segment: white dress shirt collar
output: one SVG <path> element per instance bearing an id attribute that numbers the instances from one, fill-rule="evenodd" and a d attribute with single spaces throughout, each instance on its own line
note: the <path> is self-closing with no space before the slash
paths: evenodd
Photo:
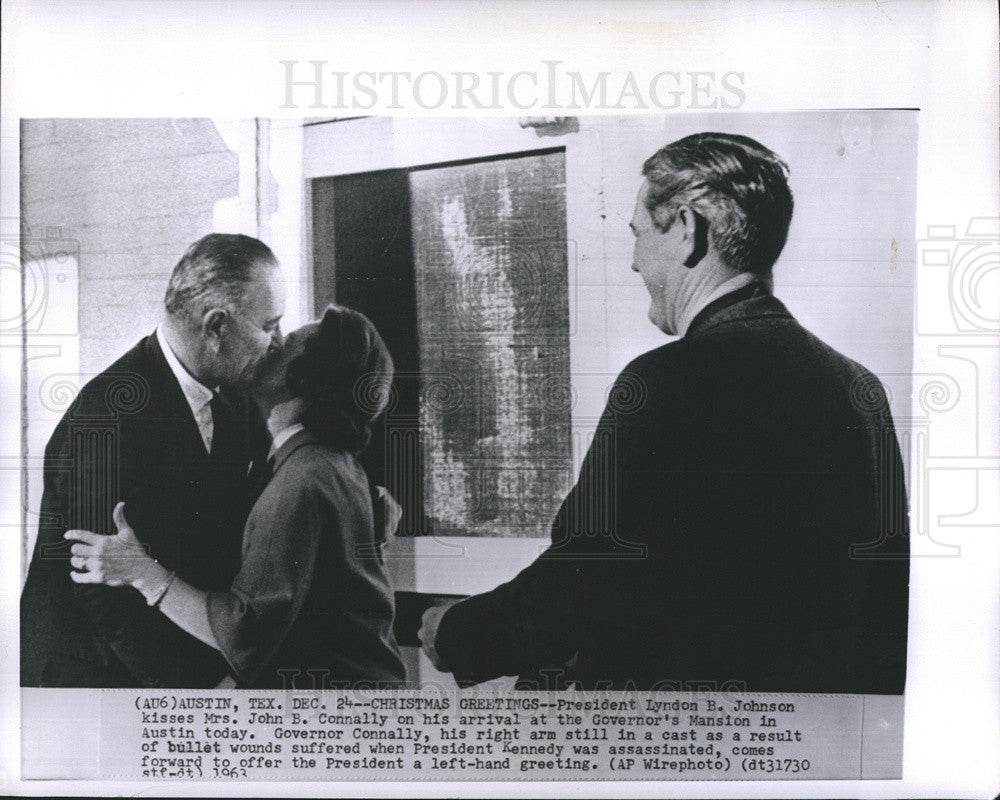
<path id="1" fill-rule="evenodd" d="M 303 423 L 293 423 L 274 434 L 270 451 L 269 456 L 273 455 L 290 439 L 299 432 L 305 429 Z"/>
<path id="2" fill-rule="evenodd" d="M 681 316 L 677 329 L 677 335 L 682 336 L 686 333 L 687 329 L 698 314 L 702 310 L 717 299 L 747 286 L 760 278 L 752 273 L 743 272 L 724 282 L 699 302 L 694 303 L 685 309 Z"/>
<path id="3" fill-rule="evenodd" d="M 213 391 L 196 380 L 181 363 L 167 341 L 160 327 L 156 331 L 157 340 L 170 368 L 178 382 L 198 426 L 207 451 L 211 451 L 213 424 L 210 404 L 213 397 Z"/>

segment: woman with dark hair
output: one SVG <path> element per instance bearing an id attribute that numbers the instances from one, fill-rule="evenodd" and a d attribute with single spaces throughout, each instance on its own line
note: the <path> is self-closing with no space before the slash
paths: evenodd
<path id="1" fill-rule="evenodd" d="M 254 507 L 245 525 L 241 568 L 228 592 L 205 592 L 188 585 L 145 554 L 125 518 L 123 503 L 115 509 L 117 536 L 101 536 L 83 531 L 68 531 L 65 537 L 77 540 L 72 551 L 75 581 L 133 586 L 182 629 L 222 652 L 230 665 L 235 686 L 243 688 L 314 688 L 401 687 L 406 675 L 392 632 L 393 600 L 381 558 L 382 531 L 376 532 L 377 512 L 366 475 L 355 457 L 368 446 L 372 425 L 387 407 L 393 372 L 392 360 L 374 325 L 363 315 L 348 308 L 329 306 L 319 323 L 309 324 L 288 335 L 284 346 L 263 364 L 256 390 L 273 436 L 273 475 Z"/>

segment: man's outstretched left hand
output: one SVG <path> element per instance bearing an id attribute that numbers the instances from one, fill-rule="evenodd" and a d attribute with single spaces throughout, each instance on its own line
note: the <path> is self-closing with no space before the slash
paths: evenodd
<path id="1" fill-rule="evenodd" d="M 424 612 L 418 634 L 423 650 L 435 668 L 441 671 L 449 671 L 446 664 L 438 653 L 435 646 L 438 628 L 443 617 L 453 603 L 432 606 Z"/>

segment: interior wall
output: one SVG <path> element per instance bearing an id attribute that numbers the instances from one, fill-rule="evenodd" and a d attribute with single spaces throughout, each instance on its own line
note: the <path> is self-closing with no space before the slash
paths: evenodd
<path id="1" fill-rule="evenodd" d="M 22 122 L 22 218 L 31 230 L 59 226 L 64 238 L 76 240 L 79 246 L 80 369 L 84 375 L 97 373 L 153 328 L 160 314 L 164 289 L 172 267 L 189 244 L 214 229 L 216 203 L 239 195 L 239 157 L 225 142 L 212 119 L 47 119 Z"/>

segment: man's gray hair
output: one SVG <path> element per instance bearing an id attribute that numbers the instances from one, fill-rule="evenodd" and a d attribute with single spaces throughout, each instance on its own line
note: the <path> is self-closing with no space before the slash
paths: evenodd
<path id="1" fill-rule="evenodd" d="M 706 219 L 709 225 L 709 240 L 725 264 L 739 271 L 768 276 L 785 243 L 793 211 L 793 198 L 788 183 L 788 165 L 774 153 L 749 137 L 718 133 L 700 133 L 683 138 L 665 146 L 644 163 L 643 173 L 650 185 L 645 204 L 660 231 L 669 228 L 679 207 L 684 204 Z"/>
<path id="2" fill-rule="evenodd" d="M 244 235 L 212 233 L 197 241 L 188 248 L 174 269 L 168 283 L 164 300 L 166 311 L 172 316 L 183 318 L 195 325 L 210 308 L 223 308 L 232 311 L 239 309 L 244 301 L 248 286 L 255 278 L 256 267 L 278 264 L 277 260 L 269 247 L 258 239 Z"/>

